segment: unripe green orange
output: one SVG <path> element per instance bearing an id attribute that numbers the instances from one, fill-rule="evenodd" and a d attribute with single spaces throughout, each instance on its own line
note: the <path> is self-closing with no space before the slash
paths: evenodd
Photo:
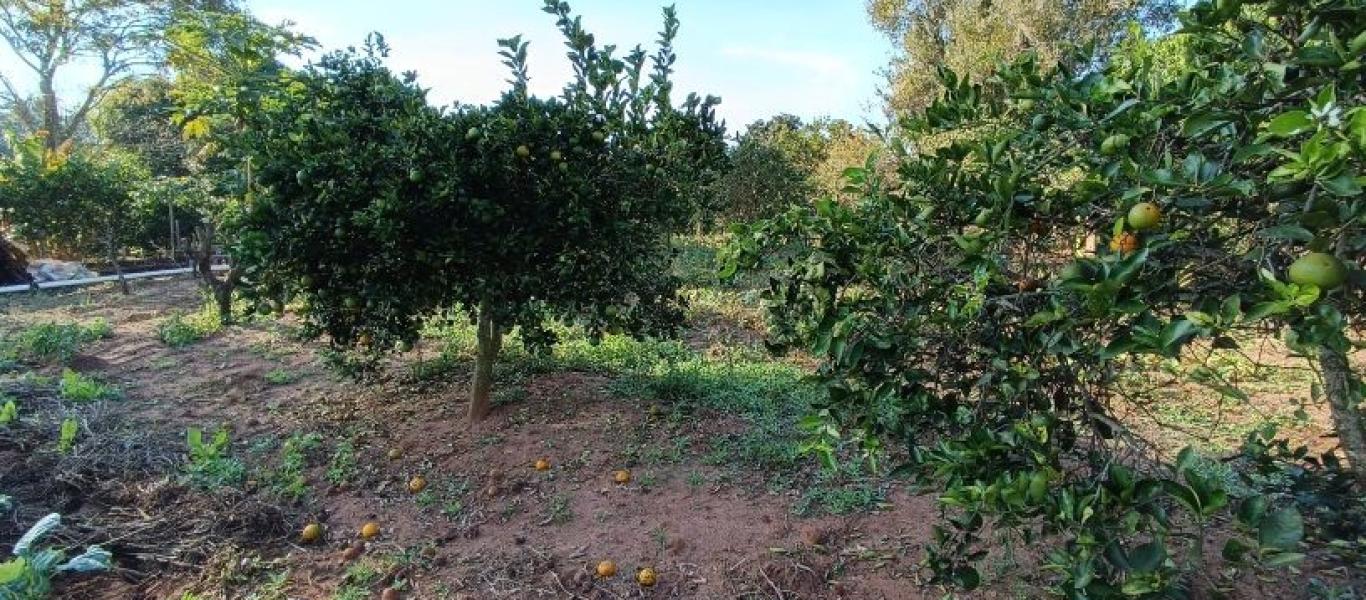
<path id="1" fill-rule="evenodd" d="M 1160 223 L 1162 215 L 1160 208 L 1155 204 L 1150 202 L 1143 202 L 1135 205 L 1130 209 L 1127 216 L 1127 220 L 1130 226 L 1137 231 L 1142 231 L 1152 229 L 1158 226 Z"/>
<path id="2" fill-rule="evenodd" d="M 1312 252 L 1295 261 L 1289 268 L 1289 279 L 1294 283 L 1302 285 L 1314 285 L 1325 290 L 1329 290 L 1339 287 L 1347 280 L 1347 268 L 1340 260 L 1329 254 L 1317 252 Z"/>

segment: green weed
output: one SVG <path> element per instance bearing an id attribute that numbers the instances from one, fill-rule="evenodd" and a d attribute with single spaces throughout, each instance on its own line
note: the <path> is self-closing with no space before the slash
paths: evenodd
<path id="1" fill-rule="evenodd" d="M 18 419 L 18 407 L 15 400 L 0 394 L 0 402 L 4 402 L 0 406 L 0 427 L 7 426 Z"/>
<path id="2" fill-rule="evenodd" d="M 60 428 L 57 448 L 60 454 L 68 454 L 74 449 L 79 427 L 78 421 L 74 418 L 65 418 L 61 424 Z"/>
<path id="3" fill-rule="evenodd" d="M 85 403 L 103 400 L 114 400 L 122 398 L 122 392 L 118 387 L 102 383 L 88 376 L 66 369 L 63 373 L 60 380 L 58 389 L 60 397 L 65 400 L 80 403 Z"/>
<path id="4" fill-rule="evenodd" d="M 321 446 L 322 437 L 317 433 L 303 434 L 296 433 L 286 440 L 282 447 L 278 468 L 270 475 L 271 489 L 278 496 L 295 501 L 301 500 L 309 493 L 309 487 L 305 472 L 308 466 L 308 454 Z"/>
<path id="5" fill-rule="evenodd" d="M 46 322 L 29 327 L 10 340 L 10 349 L 5 352 L 0 352 L 6 359 L 41 364 L 66 364 L 87 344 L 108 337 L 112 334 L 112 328 L 105 319 L 96 319 L 87 324 Z"/>
<path id="6" fill-rule="evenodd" d="M 230 456 L 230 440 L 227 428 L 219 428 L 211 439 L 205 440 L 203 431 L 198 428 L 189 428 L 185 437 L 189 451 L 189 461 L 185 467 L 190 484 L 200 488 L 209 489 L 239 485 L 245 478 L 246 468 L 242 462 Z"/>
<path id="7" fill-rule="evenodd" d="M 325 477 L 329 483 L 338 486 L 345 484 L 356 476 L 358 465 L 354 445 L 349 439 L 338 444 L 332 455 Z"/>
<path id="8" fill-rule="evenodd" d="M 265 380 L 272 385 L 286 385 L 295 381 L 296 377 L 294 373 L 282 368 L 277 368 L 268 372 L 265 376 Z"/>
<path id="9" fill-rule="evenodd" d="M 157 330 L 159 339 L 168 346 L 178 348 L 190 345 L 203 340 L 217 333 L 222 327 L 221 321 L 215 309 L 207 303 L 198 312 L 189 314 L 175 313 L 158 324 Z"/>
<path id="10" fill-rule="evenodd" d="M 551 498 L 550 502 L 546 509 L 542 523 L 549 524 L 566 524 L 573 520 L 574 514 L 570 505 L 570 500 L 568 496 L 564 494 L 558 494 Z"/>

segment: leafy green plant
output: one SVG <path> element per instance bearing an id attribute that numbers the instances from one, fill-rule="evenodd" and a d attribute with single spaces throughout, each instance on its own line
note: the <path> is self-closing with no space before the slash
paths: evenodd
<path id="1" fill-rule="evenodd" d="M 4 401 L 0 406 L 0 427 L 7 426 L 18 419 L 18 407 L 15 400 L 0 395 L 0 401 Z"/>
<path id="2" fill-rule="evenodd" d="M 246 469 L 242 462 L 230 455 L 231 440 L 226 427 L 217 429 L 211 439 L 205 440 L 203 429 L 191 427 L 186 431 L 186 441 L 189 452 L 189 459 L 185 467 L 188 478 L 192 485 L 205 489 L 239 485 L 245 479 Z"/>
<path id="3" fill-rule="evenodd" d="M 79 422 L 74 418 L 69 417 L 63 420 L 60 426 L 57 448 L 59 453 L 64 454 L 68 454 L 74 449 L 79 428 Z"/>
<path id="4" fill-rule="evenodd" d="M 47 597 L 51 590 L 51 582 L 53 578 L 65 573 L 90 573 L 111 569 L 111 554 L 98 546 L 90 546 L 80 555 L 67 560 L 63 551 L 51 548 L 36 548 L 36 544 L 61 524 L 61 515 L 54 513 L 45 517 L 31 527 L 16 543 L 12 551 L 13 558 L 0 564 L 0 598 L 34 599 Z"/>
<path id="5" fill-rule="evenodd" d="M 103 383 L 91 377 L 66 369 L 63 373 L 58 386 L 59 395 L 65 400 L 80 403 L 87 403 L 96 401 L 121 399 L 123 395 L 122 390 L 115 386 Z"/>

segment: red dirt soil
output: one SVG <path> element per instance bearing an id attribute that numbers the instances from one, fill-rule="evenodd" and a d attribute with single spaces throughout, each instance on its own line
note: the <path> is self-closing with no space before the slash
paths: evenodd
<path id="1" fill-rule="evenodd" d="M 473 431 L 464 426 L 464 382 L 406 385 L 398 377 L 362 384 L 334 375 L 320 364 L 315 345 L 296 342 L 274 323 L 229 328 L 210 339 L 182 349 L 171 349 L 157 339 L 156 324 L 173 310 L 195 311 L 202 299 L 191 281 L 136 285 L 133 297 L 123 297 L 108 289 L 11 304 L 0 318 L 0 331 L 39 321 L 109 319 L 115 334 L 87 348 L 73 366 L 123 384 L 127 398 L 107 406 L 145 431 L 180 441 L 186 427 L 230 428 L 235 455 L 247 457 L 251 440 L 284 438 L 293 432 L 321 432 L 324 441 L 307 472 L 312 502 L 283 507 L 280 526 L 243 532 L 251 544 L 220 544 L 198 564 L 108 574 L 64 584 L 60 598 L 178 598 L 191 589 L 201 598 L 242 597 L 225 574 L 288 570 L 287 598 L 331 598 L 344 582 L 347 565 L 340 558 L 365 521 L 378 521 L 383 532 L 365 545 L 363 562 L 408 551 L 408 560 L 379 562 L 380 579 L 367 588 L 373 598 L 386 584 L 403 581 L 402 598 L 940 598 L 945 591 L 920 584 L 918 565 L 938 514 L 933 497 L 894 487 L 882 511 L 846 517 L 799 518 L 792 514 L 793 495 L 767 491 L 760 476 L 725 479 L 720 468 L 703 462 L 704 446 L 687 447 L 681 462 L 633 467 L 632 484 L 614 484 L 611 472 L 623 467 L 622 444 L 634 434 L 664 448 L 685 433 L 695 441 L 740 426 L 732 417 L 704 413 L 682 424 L 667 426 L 645 402 L 606 394 L 604 376 L 565 372 L 531 376 L 520 399 L 497 407 L 489 420 Z M 344 488 L 328 485 L 325 471 L 336 441 L 354 439 L 358 472 Z M 1034 575 L 1005 568 L 987 588 L 967 597 L 1009 598 L 1036 593 L 1023 584 Z M 323 542 L 299 546 L 296 534 L 312 517 L 326 525 Z M 406 490 L 408 478 L 420 474 L 428 480 L 432 504 Z M 594 579 L 590 570 L 601 560 L 613 560 L 621 571 L 611 579 Z M 634 582 L 636 569 L 649 566 L 658 573 L 658 585 L 644 589 Z M 279 368 L 296 375 L 292 384 L 270 385 L 265 375 Z M 75 522 L 111 507 L 87 505 L 70 517 Z M 463 503 L 453 519 L 442 514 L 442 504 L 456 497 Z M 52 508 L 28 505 L 19 512 L 26 519 Z M 551 461 L 551 470 L 540 473 L 531 467 L 539 457 Z M 684 480 L 693 471 L 705 477 L 705 486 Z M 13 527 L 0 528 L 0 542 L 9 542 Z M 1247 590 L 1251 596 L 1279 597 L 1275 592 Z M 267 483 L 253 480 L 247 490 L 264 488 Z M 166 504 L 181 512 L 190 504 Z"/>

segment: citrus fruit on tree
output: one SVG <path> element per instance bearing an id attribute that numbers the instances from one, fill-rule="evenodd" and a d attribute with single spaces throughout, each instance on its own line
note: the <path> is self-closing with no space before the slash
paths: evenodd
<path id="1" fill-rule="evenodd" d="M 525 145 L 519 145 L 515 151 L 516 155 L 521 158 L 528 158 L 531 154 L 529 147 Z"/>
<path id="2" fill-rule="evenodd" d="M 1155 228 L 1160 224 L 1162 214 L 1160 209 L 1156 204 L 1149 202 L 1143 202 L 1134 205 L 1129 211 L 1127 217 L 1128 224 L 1136 231 L 1143 231 Z"/>
<path id="3" fill-rule="evenodd" d="M 1311 252 L 1295 261 L 1289 268 L 1289 278 L 1291 282 L 1302 285 L 1314 285 L 1325 290 L 1329 290 L 1339 287 L 1347 280 L 1347 270 L 1344 264 L 1337 258 L 1329 254 L 1317 252 Z"/>
<path id="4" fill-rule="evenodd" d="M 562 153 L 558 150 L 554 150 L 549 153 L 549 158 L 553 161 L 562 161 L 563 157 Z"/>
<path id="5" fill-rule="evenodd" d="M 596 573 L 599 578 L 609 578 L 615 576 L 617 573 L 617 567 L 614 562 L 608 560 L 604 560 L 597 565 L 596 569 Z"/>
<path id="6" fill-rule="evenodd" d="M 657 582 L 657 573 L 651 568 L 647 567 L 639 570 L 636 576 L 636 579 L 639 585 L 643 587 L 653 587 Z"/>

